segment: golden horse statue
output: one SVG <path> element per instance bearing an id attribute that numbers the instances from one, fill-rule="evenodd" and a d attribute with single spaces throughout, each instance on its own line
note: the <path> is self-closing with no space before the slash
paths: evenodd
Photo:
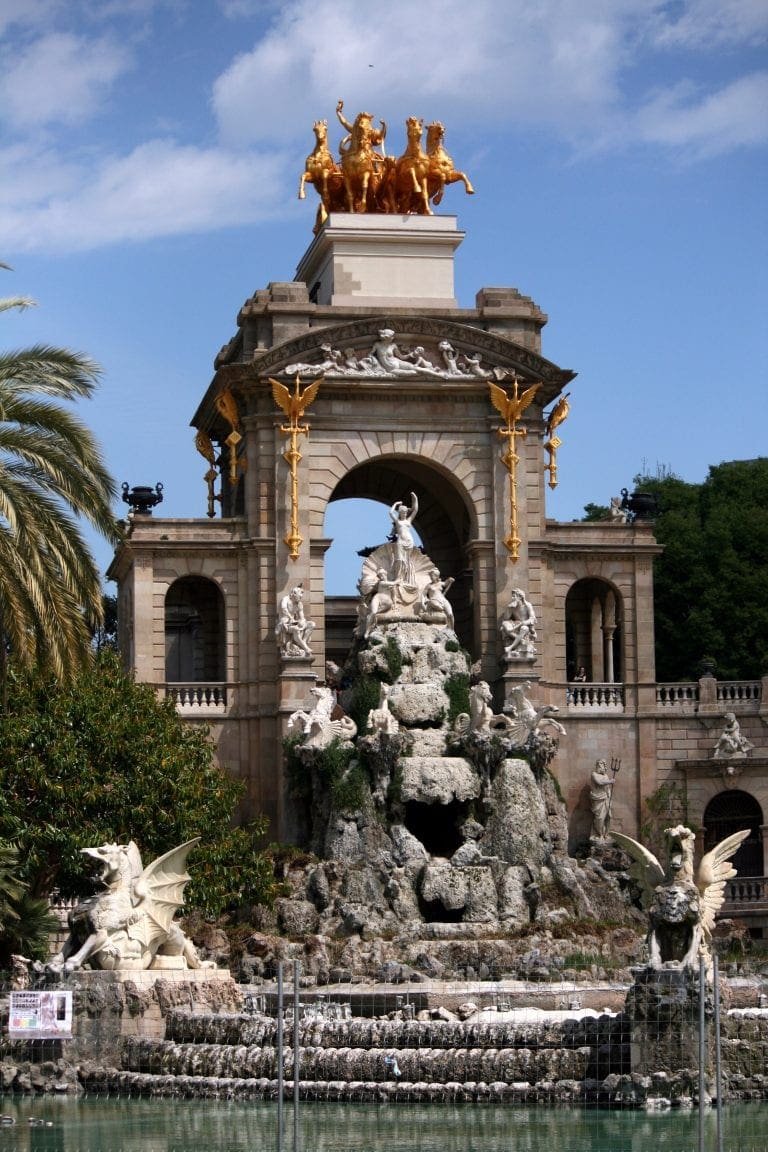
<path id="1" fill-rule="evenodd" d="M 403 214 L 434 214 L 430 203 L 440 204 L 447 184 L 463 181 L 467 195 L 475 192 L 467 175 L 454 167 L 454 162 L 443 146 L 445 130 L 440 121 L 427 125 L 426 152 L 422 148 L 424 121 L 414 116 L 406 120 L 407 142 L 406 151 L 397 159 L 386 154 L 385 145 L 387 126 L 384 120 L 375 128 L 371 112 L 359 112 L 352 123 L 343 116 L 343 101 L 339 100 L 336 108 L 337 118 L 347 133 L 340 142 L 338 162 L 328 149 L 328 122 L 320 119 L 313 124 L 316 146 L 306 159 L 305 168 L 300 180 L 298 196 L 304 200 L 306 182 L 314 184 L 320 199 L 315 226 L 317 233 L 331 212 Z"/>
<path id="2" fill-rule="evenodd" d="M 453 160 L 443 147 L 445 129 L 441 122 L 433 122 L 427 126 L 427 154 L 429 158 L 429 171 L 428 182 L 430 199 L 437 205 L 441 202 L 446 185 L 459 181 L 464 182 L 466 194 L 474 194 L 474 188 L 465 173 L 455 169 Z"/>
<path id="3" fill-rule="evenodd" d="M 430 165 L 429 157 L 422 149 L 423 120 L 416 117 L 409 117 L 406 121 L 407 145 L 405 153 L 397 159 L 394 171 L 395 193 L 398 211 L 404 213 L 433 214 L 429 202 L 428 180 Z"/>
<path id="4" fill-rule="evenodd" d="M 329 213 L 342 207 L 342 194 L 343 180 L 341 170 L 327 147 L 328 127 L 327 120 L 318 120 L 313 125 L 316 142 L 314 149 L 306 158 L 304 171 L 300 179 L 298 198 L 303 200 L 306 196 L 305 187 L 307 182 L 312 183 L 318 192 L 321 202 L 317 213 L 316 230 L 325 222 Z"/>
<path id="5" fill-rule="evenodd" d="M 341 169 L 347 212 L 364 212 L 376 210 L 377 193 L 388 161 L 384 153 L 375 152 L 375 145 L 383 146 L 387 131 L 386 123 L 382 121 L 380 130 L 373 127 L 373 114 L 365 112 L 358 113 L 352 125 L 342 115 L 343 103 L 340 99 L 337 105 L 337 115 L 341 123 L 348 130 L 348 135 L 340 141 Z"/>

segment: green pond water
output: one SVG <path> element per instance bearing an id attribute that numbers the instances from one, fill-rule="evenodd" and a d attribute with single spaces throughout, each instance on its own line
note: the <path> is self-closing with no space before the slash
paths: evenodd
<path id="1" fill-rule="evenodd" d="M 305 1152 L 662 1152 L 695 1152 L 698 1146 L 698 1114 L 690 1112 L 661 1113 L 472 1105 L 377 1105 L 301 1103 L 300 1148 Z M 92 1098 L 79 1099 L 0 1097 L 0 1112 L 17 1123 L 0 1126 L 0 1152 L 247 1152 L 278 1152 L 275 1104 Z M 746 1103 L 726 1106 L 723 1116 L 723 1147 L 726 1152 L 764 1152 L 768 1144 L 768 1103 Z M 292 1104 L 285 1110 L 284 1152 L 294 1152 Z M 717 1152 L 715 1114 L 706 1115 L 705 1148 Z"/>

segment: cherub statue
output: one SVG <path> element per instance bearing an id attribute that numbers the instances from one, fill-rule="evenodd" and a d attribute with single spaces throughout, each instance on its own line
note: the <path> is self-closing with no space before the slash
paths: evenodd
<path id="1" fill-rule="evenodd" d="M 155 956 L 175 956 L 178 968 L 198 968 L 211 965 L 201 964 L 193 945 L 172 918 L 183 903 L 183 890 L 189 878 L 186 868 L 187 855 L 200 839 L 195 838 L 166 853 L 143 869 L 138 846 L 132 840 L 128 845 L 114 843 L 81 850 L 102 864 L 101 880 L 106 889 L 78 904 L 69 915 L 70 933 L 60 953 L 55 956 L 48 967 L 52 972 L 70 972 L 89 964 L 93 967 L 113 971 L 132 971 L 155 967 Z"/>
<path id="2" fill-rule="evenodd" d="M 754 747 L 740 732 L 740 726 L 733 712 L 727 712 L 724 716 L 724 727 L 716 743 L 713 754 L 713 758 L 720 759 L 744 759 L 749 751 Z"/>
<path id="3" fill-rule="evenodd" d="M 668 866 L 666 872 L 654 855 L 640 843 L 623 834 L 612 832 L 611 837 L 635 861 L 631 873 L 641 883 L 643 907 L 648 910 L 650 925 L 648 940 L 650 968 L 696 968 L 702 955 L 709 971 L 711 964 L 710 943 L 716 915 L 724 901 L 726 882 L 738 874 L 729 861 L 749 834 L 749 830 L 742 830 L 729 836 L 704 855 L 694 879 L 693 858 L 695 834 L 682 824 L 665 830 L 668 846 Z"/>

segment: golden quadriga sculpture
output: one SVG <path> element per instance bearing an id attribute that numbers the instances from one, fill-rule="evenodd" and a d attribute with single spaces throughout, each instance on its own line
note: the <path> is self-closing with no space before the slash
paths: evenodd
<path id="1" fill-rule="evenodd" d="M 426 151 L 422 146 L 424 124 L 422 119 L 410 116 L 406 122 L 407 145 L 402 155 L 396 158 L 385 155 L 387 127 L 383 120 L 376 129 L 371 112 L 359 112 L 351 124 L 343 115 L 343 101 L 339 100 L 336 110 L 338 118 L 347 133 L 340 142 L 338 162 L 328 147 L 328 120 L 317 120 L 313 126 L 316 142 L 314 149 L 307 157 L 298 192 L 299 199 L 304 199 L 306 182 L 313 184 L 321 200 L 315 227 L 316 232 L 332 212 L 391 214 L 433 214 L 432 204 L 440 205 L 446 185 L 462 181 L 468 194 L 475 192 L 466 173 L 456 169 L 452 159 L 443 146 L 445 127 L 439 122 L 433 122 L 426 127 Z"/>

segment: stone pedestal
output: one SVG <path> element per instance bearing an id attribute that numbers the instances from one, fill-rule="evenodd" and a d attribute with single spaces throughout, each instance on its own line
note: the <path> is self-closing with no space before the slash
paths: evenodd
<path id="1" fill-rule="evenodd" d="M 228 969 L 201 969 L 144 971 L 126 973 L 99 971 L 81 971 L 71 975 L 59 985 L 74 992 L 73 1039 L 63 1043 L 62 1054 L 73 1063 L 87 1061 L 118 1065 L 120 1045 L 123 1038 L 162 1039 L 165 1035 L 165 1016 L 174 1008 L 206 1013 L 239 1011 L 241 1004 L 241 994 Z"/>
<path id="2" fill-rule="evenodd" d="M 306 253 L 297 270 L 296 279 L 307 283 L 312 301 L 321 305 L 345 306 L 366 304 L 381 307 L 405 306 L 457 308 L 454 292 L 454 254 L 464 237 L 453 216 L 402 216 L 332 213 Z"/>
<path id="3" fill-rule="evenodd" d="M 700 1002 L 699 973 L 689 968 L 657 970 L 646 968 L 636 972 L 634 982 L 627 996 L 626 1007 L 631 1039 L 631 1071 L 641 1075 L 664 1073 L 671 1075 L 686 1070 L 698 1072 L 700 1062 L 699 1041 Z M 705 1018 L 706 1040 L 705 1071 L 708 1084 L 712 1084 L 714 1077 L 714 1040 L 713 1027 L 714 1005 L 712 985 L 707 982 L 705 986 Z"/>

